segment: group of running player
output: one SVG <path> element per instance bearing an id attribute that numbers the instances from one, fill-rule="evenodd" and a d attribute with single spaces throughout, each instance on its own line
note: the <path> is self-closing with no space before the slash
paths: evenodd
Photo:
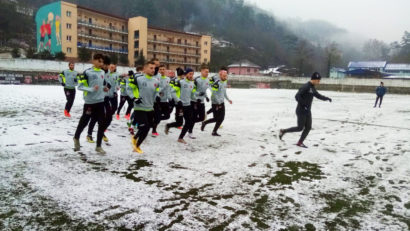
<path id="1" fill-rule="evenodd" d="M 59 76 L 60 82 L 63 86 L 67 101 L 64 112 L 66 117 L 71 117 L 70 112 L 75 98 L 76 88 L 83 92 L 84 103 L 83 112 L 74 135 L 74 151 L 80 151 L 80 135 L 88 124 L 87 142 L 94 143 L 92 135 L 94 125 L 98 123 L 96 146 L 96 152 L 103 154 L 107 153 L 102 148 L 102 140 L 109 142 L 105 132 L 110 125 L 115 114 L 119 121 L 121 109 L 127 101 L 128 105 L 124 118 L 128 120 L 129 131 L 132 135 L 132 147 L 135 152 L 142 154 L 141 146 L 152 128 L 152 137 L 158 137 L 157 127 L 162 120 L 168 120 L 173 110 L 175 110 L 175 122 L 166 124 L 163 132 L 168 135 L 170 129 L 183 126 L 177 141 L 186 145 L 184 138 L 187 133 L 189 138 L 194 139 L 193 130 L 195 124 L 201 122 L 201 128 L 203 132 L 207 124 L 215 123 L 212 135 L 219 136 L 218 131 L 225 117 L 225 108 L 224 103 L 225 99 L 232 104 L 226 92 L 227 86 L 228 73 L 226 67 L 221 67 L 218 74 L 209 79 L 209 68 L 205 64 L 200 67 L 200 76 L 194 78 L 194 70 L 190 68 L 183 69 L 177 68 L 176 73 L 177 77 L 171 78 L 166 75 L 167 71 L 165 66 L 160 64 L 159 59 L 153 59 L 141 67 L 137 67 L 136 72 L 129 71 L 128 75 L 119 75 L 116 70 L 116 65 L 111 63 L 110 57 L 100 54 L 94 54 L 92 62 L 93 67 L 86 70 L 81 75 L 74 71 L 74 63 L 69 63 L 69 69 L 62 72 Z M 212 103 L 212 107 L 206 114 L 205 109 L 205 101 Z M 214 117 L 206 121 L 206 115 L 212 113 Z M 118 107 L 118 91 L 120 91 L 120 103 Z M 211 100 L 208 96 L 207 90 L 211 91 Z M 131 116 L 132 107 L 133 111 Z"/>

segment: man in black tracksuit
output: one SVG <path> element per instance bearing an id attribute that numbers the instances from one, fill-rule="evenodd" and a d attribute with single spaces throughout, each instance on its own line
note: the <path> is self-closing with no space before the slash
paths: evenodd
<path id="1" fill-rule="evenodd" d="M 312 76 L 310 81 L 303 85 L 295 96 L 296 100 L 298 103 L 296 110 L 297 120 L 297 127 L 294 127 L 286 129 L 280 129 L 279 135 L 279 139 L 283 140 L 282 139 L 283 135 L 287 133 L 294 132 L 299 132 L 303 130 L 301 137 L 296 145 L 300 147 L 307 148 L 303 143 L 305 139 L 309 133 L 311 129 L 312 124 L 311 105 L 312 107 L 313 96 L 321 100 L 326 101 L 332 102 L 331 98 L 329 98 L 318 93 L 316 89 L 315 90 L 315 85 L 318 85 L 320 83 L 321 77 L 319 73 L 315 72 Z"/>

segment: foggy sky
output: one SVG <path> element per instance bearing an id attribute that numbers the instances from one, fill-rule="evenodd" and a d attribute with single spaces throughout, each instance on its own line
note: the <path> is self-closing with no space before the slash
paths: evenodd
<path id="1" fill-rule="evenodd" d="M 410 0 L 318 0 L 244 0 L 247 2 L 258 7 L 271 12 L 280 19 L 297 18 L 303 20 L 318 19 L 327 21 L 341 28 L 343 28 L 361 37 L 383 40 L 388 43 L 395 41 L 400 41 L 405 30 L 410 31 Z"/>

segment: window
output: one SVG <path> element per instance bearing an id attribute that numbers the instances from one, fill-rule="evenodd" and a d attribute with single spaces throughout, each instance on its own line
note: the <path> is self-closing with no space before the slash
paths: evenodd
<path id="1" fill-rule="evenodd" d="M 140 57 L 139 56 L 139 51 L 137 50 L 135 51 L 134 52 L 134 58 Z"/>
<path id="2" fill-rule="evenodd" d="M 93 46 L 92 45 L 92 41 L 90 39 L 88 43 L 89 47 Z"/>
<path id="3" fill-rule="evenodd" d="M 206 64 L 208 62 L 207 58 L 205 58 L 204 61 Z"/>
<path id="4" fill-rule="evenodd" d="M 199 62 L 199 59 L 197 57 L 196 59 L 196 64 L 200 63 Z"/>
<path id="5" fill-rule="evenodd" d="M 186 55 L 187 53 L 187 49 L 185 47 L 184 52 Z"/>
<path id="6" fill-rule="evenodd" d="M 122 31 L 125 31 L 125 27 L 126 26 L 122 25 Z"/>
<path id="7" fill-rule="evenodd" d="M 109 28 L 112 28 L 112 23 L 109 23 Z"/>
<path id="8" fill-rule="evenodd" d="M 73 50 L 69 47 L 67 47 L 67 53 L 69 53 L 69 55 L 72 51 Z"/>
<path id="9" fill-rule="evenodd" d="M 197 40 L 196 45 L 197 46 L 199 46 L 199 42 Z"/>
<path id="10" fill-rule="evenodd" d="M 122 41 L 125 42 L 125 37 L 126 36 L 122 35 Z"/>
<path id="11" fill-rule="evenodd" d="M 170 60 L 169 55 L 166 56 L 166 57 L 167 62 L 168 61 Z"/>
<path id="12" fill-rule="evenodd" d="M 158 40 L 157 39 L 157 35 L 154 35 L 154 41 Z"/>
<path id="13" fill-rule="evenodd" d="M 199 50 L 197 48 L 196 53 L 196 55 L 199 55 Z"/>
<path id="14" fill-rule="evenodd" d="M 251 72 L 249 67 L 248 69 L 247 67 L 247 72 L 250 73 Z"/>
<path id="15" fill-rule="evenodd" d="M 154 50 L 156 50 L 156 44 L 154 44 L 153 47 Z"/>
<path id="16" fill-rule="evenodd" d="M 204 54 L 207 54 L 209 52 L 206 50 L 204 50 Z"/>
<path id="17" fill-rule="evenodd" d="M 135 41 L 134 44 L 134 48 L 139 48 L 139 41 Z"/>
<path id="18" fill-rule="evenodd" d="M 257 69 L 255 67 L 254 72 L 255 73 L 257 73 Z"/>
<path id="19" fill-rule="evenodd" d="M 170 50 L 170 47 L 168 45 L 167 47 L 167 52 L 171 51 Z"/>
<path id="20" fill-rule="evenodd" d="M 179 44 L 181 44 L 181 39 L 178 39 L 177 42 Z"/>
<path id="21" fill-rule="evenodd" d="M 139 39 L 139 30 L 135 30 L 137 31 L 134 31 L 134 39 Z"/>
<path id="22" fill-rule="evenodd" d="M 187 60 L 187 57 L 184 57 L 184 61 L 186 64 Z"/>
<path id="23" fill-rule="evenodd" d="M 125 51 L 126 50 L 124 45 L 123 47 L 122 45 L 122 50 Z"/>
<path id="24" fill-rule="evenodd" d="M 92 18 L 89 18 L 88 22 L 89 20 L 89 24 L 92 24 Z"/>
<path id="25" fill-rule="evenodd" d="M 73 38 L 69 35 L 67 35 L 67 41 L 71 41 L 71 38 Z"/>
<path id="26" fill-rule="evenodd" d="M 187 40 L 183 41 L 185 42 L 185 45 L 187 45 Z"/>
<path id="27" fill-rule="evenodd" d="M 154 54 L 153 56 L 154 60 L 156 58 L 156 54 Z"/>
<path id="28" fill-rule="evenodd" d="M 67 29 L 71 29 L 72 25 L 69 23 L 67 23 L 66 26 Z"/>
<path id="29" fill-rule="evenodd" d="M 67 17 L 71 17 L 71 11 L 66 11 L 66 15 Z"/>
<path id="30" fill-rule="evenodd" d="M 111 40 L 112 38 L 112 33 L 109 33 L 109 36 Z"/>
<path id="31" fill-rule="evenodd" d="M 204 45 L 207 46 L 208 44 L 207 40 L 206 42 L 205 40 Z"/>

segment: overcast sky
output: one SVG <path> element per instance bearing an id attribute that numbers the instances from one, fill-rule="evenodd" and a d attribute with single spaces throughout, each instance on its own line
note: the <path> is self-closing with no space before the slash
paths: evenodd
<path id="1" fill-rule="evenodd" d="M 298 18 L 303 20 L 318 19 L 325 20 L 339 27 L 344 28 L 353 33 L 358 33 L 361 37 L 370 38 L 375 38 L 389 43 L 395 41 L 400 41 L 405 30 L 410 31 L 410 0 L 318 0 L 244 0 L 247 2 L 273 13 L 273 14 L 281 19 L 294 18 Z"/>

